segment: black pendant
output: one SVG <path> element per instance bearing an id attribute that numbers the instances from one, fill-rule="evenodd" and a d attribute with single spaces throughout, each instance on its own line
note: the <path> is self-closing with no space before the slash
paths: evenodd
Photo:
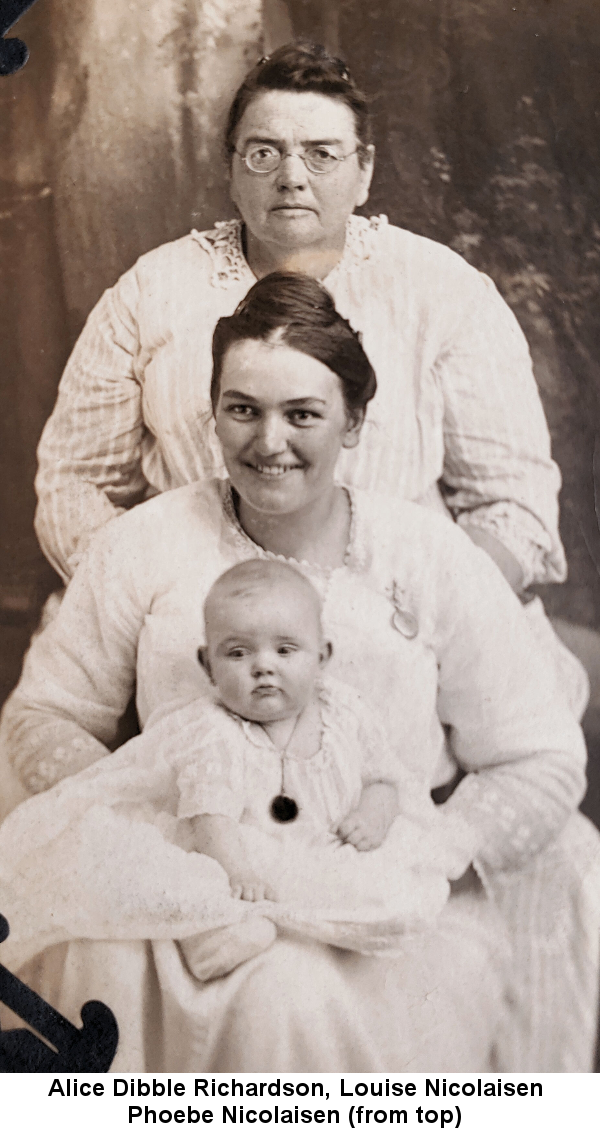
<path id="1" fill-rule="evenodd" d="M 283 795 L 278 795 L 273 800 L 270 807 L 271 816 L 277 821 L 281 823 L 286 823 L 294 820 L 298 814 L 298 806 L 295 800 Z"/>

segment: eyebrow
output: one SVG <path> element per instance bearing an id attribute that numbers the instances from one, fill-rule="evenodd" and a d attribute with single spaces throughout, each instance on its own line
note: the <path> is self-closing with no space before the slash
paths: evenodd
<path id="1" fill-rule="evenodd" d="M 326 406 L 327 401 L 314 396 L 310 396 L 308 397 L 301 397 L 285 401 L 284 400 L 283 406 L 288 406 L 292 405 L 295 406 L 313 404 L 317 403 Z"/>
<path id="2" fill-rule="evenodd" d="M 296 406 L 316 403 L 326 405 L 327 401 L 316 397 L 300 397 L 284 401 L 283 406 Z M 237 399 L 256 404 L 258 402 L 256 398 L 240 391 L 232 390 L 228 390 L 222 393 L 222 399 L 228 398 Z"/>
<path id="3" fill-rule="evenodd" d="M 271 145 L 277 147 L 283 144 L 283 140 L 255 135 L 250 135 L 244 141 L 244 146 L 253 143 L 257 143 Z M 301 141 L 301 146 L 311 145 L 315 146 L 322 145 L 342 145 L 344 139 L 335 138 L 317 139 L 306 139 Z"/>

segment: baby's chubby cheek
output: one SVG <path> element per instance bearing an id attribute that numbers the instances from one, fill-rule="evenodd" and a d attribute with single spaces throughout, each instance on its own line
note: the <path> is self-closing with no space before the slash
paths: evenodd
<path id="1" fill-rule="evenodd" d="M 249 702 L 253 684 L 252 678 L 241 669 L 236 669 L 225 666 L 221 666 L 213 671 L 213 680 L 222 701 L 229 709 L 242 715 Z"/>

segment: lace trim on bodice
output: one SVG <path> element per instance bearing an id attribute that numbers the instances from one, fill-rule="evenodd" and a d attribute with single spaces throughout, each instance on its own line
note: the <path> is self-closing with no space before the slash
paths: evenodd
<path id="1" fill-rule="evenodd" d="M 258 725 L 243 719 L 229 711 L 229 715 L 238 722 L 246 738 L 254 747 L 280 755 L 284 752 L 287 760 L 316 772 L 325 770 L 334 766 L 334 740 L 339 734 L 339 725 L 336 716 L 336 702 L 328 684 L 324 679 L 317 679 L 315 687 L 318 698 L 321 723 L 321 741 L 319 749 L 309 757 L 301 757 L 286 748 L 282 749 L 273 743 L 266 732 Z"/>
<path id="2" fill-rule="evenodd" d="M 296 568 L 312 579 L 321 580 L 326 586 L 333 575 L 341 569 L 348 568 L 359 573 L 366 567 L 367 553 L 364 542 L 360 541 L 355 496 L 352 488 L 344 486 L 350 505 L 350 533 L 343 566 L 332 568 L 313 564 L 304 559 L 298 559 L 270 551 L 259 545 L 243 530 L 236 513 L 231 484 L 227 479 L 221 482 L 221 496 L 224 514 L 232 529 L 235 545 L 240 550 L 262 559 L 282 562 Z"/>
<path id="3" fill-rule="evenodd" d="M 193 229 L 190 234 L 210 256 L 213 269 L 211 280 L 211 285 L 216 288 L 227 288 L 230 284 L 247 279 L 249 287 L 256 280 L 244 255 L 242 237 L 242 222 L 240 218 L 216 223 L 213 229 L 202 232 Z M 352 215 L 348 219 L 346 229 L 346 239 L 342 258 L 325 280 L 325 285 L 342 266 L 346 268 L 350 264 L 359 264 L 369 258 L 373 250 L 375 234 L 389 223 L 387 218 L 384 214 L 368 218 Z"/>
<path id="4" fill-rule="evenodd" d="M 227 221 L 217 222 L 212 230 L 201 232 L 193 229 L 190 234 L 210 256 L 212 267 L 211 286 L 217 288 L 226 288 L 232 283 L 242 281 L 248 277 L 249 287 L 255 279 L 243 253 L 242 238 L 242 222 L 239 218 Z"/>

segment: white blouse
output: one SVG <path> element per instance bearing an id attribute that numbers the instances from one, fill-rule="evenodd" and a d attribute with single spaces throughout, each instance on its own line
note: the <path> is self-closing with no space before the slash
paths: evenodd
<path id="1" fill-rule="evenodd" d="M 487 529 L 513 553 L 522 567 L 525 583 L 563 581 L 566 568 L 557 528 L 560 473 L 550 457 L 549 437 L 523 333 L 491 281 L 446 247 L 387 224 L 387 218 L 350 217 L 343 257 L 324 282 L 341 313 L 360 334 L 377 376 L 378 392 L 369 407 L 359 447 L 342 453 L 337 476 L 347 485 L 413 500 L 435 496 L 439 479 L 445 503 L 457 521 Z M 101 299 L 90 316 L 62 377 L 56 407 L 44 430 L 39 449 L 37 533 L 45 554 L 67 581 L 93 532 L 106 521 L 149 495 L 224 473 L 210 409 L 211 341 L 217 319 L 232 312 L 256 280 L 242 251 L 241 222 L 232 220 L 203 233 L 195 232 L 144 255 Z"/>
<path id="2" fill-rule="evenodd" d="M 402 769 L 432 787 L 448 742 L 466 776 L 444 808 L 475 855 L 497 868 L 527 859 L 559 832 L 584 792 L 585 751 L 581 733 L 557 687 L 554 665 L 539 647 L 520 604 L 491 560 L 446 518 L 409 503 L 352 490 L 352 529 L 346 563 L 330 572 L 299 563 L 322 597 L 324 633 L 334 646 L 328 674 L 355 688 L 373 708 Z M 185 704 L 205 692 L 208 681 L 197 662 L 197 647 L 204 643 L 203 602 L 212 583 L 228 566 L 252 557 L 274 558 L 251 540 L 237 524 L 228 483 L 195 484 L 155 498 L 112 522 L 92 543 L 54 621 L 33 641 L 19 685 L 5 707 L 4 726 L 11 760 L 29 791 L 39 791 L 107 753 L 137 680 L 137 701 L 141 723 L 173 700 Z"/>

